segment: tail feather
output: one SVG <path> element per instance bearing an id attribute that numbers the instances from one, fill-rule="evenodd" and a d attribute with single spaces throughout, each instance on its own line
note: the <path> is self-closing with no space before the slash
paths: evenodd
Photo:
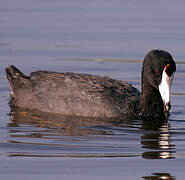
<path id="1" fill-rule="evenodd" d="M 19 70 L 15 67 L 15 66 L 11 65 L 7 67 L 5 71 L 6 71 L 6 75 L 9 82 L 11 91 L 13 92 L 14 87 L 16 83 L 15 82 L 16 80 L 22 77 L 23 78 L 27 78 L 27 76 L 26 76 Z"/>

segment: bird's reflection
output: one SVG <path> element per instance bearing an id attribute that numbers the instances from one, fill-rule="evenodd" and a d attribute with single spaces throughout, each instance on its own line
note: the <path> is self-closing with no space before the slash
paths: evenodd
<path id="1" fill-rule="evenodd" d="M 143 176 L 142 178 L 145 180 L 163 180 L 161 179 L 168 180 L 175 180 L 175 177 L 172 176 L 168 173 L 152 173 L 152 175 L 150 176 Z"/>
<path id="2" fill-rule="evenodd" d="M 84 128 L 86 127 L 96 125 L 103 126 L 108 125 L 112 125 L 112 120 L 108 121 L 104 121 L 103 119 L 97 118 L 78 117 L 74 116 L 63 116 L 55 114 L 34 112 L 24 111 L 23 110 L 18 108 L 14 108 L 10 114 L 10 117 L 11 121 L 8 126 L 12 126 L 17 127 L 21 125 L 30 125 L 34 127 L 45 128 L 45 132 L 54 132 L 61 133 L 72 136 L 86 136 L 92 134 L 104 134 L 104 132 L 95 130 L 88 128 Z M 40 134 L 39 130 L 38 133 Z"/>
<path id="3" fill-rule="evenodd" d="M 11 116 L 11 121 L 9 124 L 9 126 L 19 127 L 19 125 L 30 125 L 34 127 L 39 127 L 38 131 L 32 131 L 25 133 L 26 137 L 41 137 L 51 133 L 58 133 L 59 136 L 63 135 L 78 136 L 100 135 L 104 135 L 110 132 L 105 130 L 108 130 L 104 127 L 110 127 L 114 131 L 115 123 L 112 122 L 116 120 L 107 121 L 107 119 L 93 118 L 69 116 L 64 116 L 44 113 L 40 114 L 38 113 L 34 114 L 33 112 L 23 111 L 19 109 L 13 109 Z M 140 130 L 141 136 L 141 144 L 144 149 L 142 156 L 145 159 L 167 159 L 174 158 L 175 149 L 175 145 L 172 144 L 170 140 L 170 127 L 167 122 L 151 121 L 146 121 L 142 120 L 140 125 L 141 131 Z M 121 133 L 125 133 L 125 128 L 118 124 L 116 125 Z M 15 136 L 15 132 L 11 132 L 11 136 Z M 125 124 L 132 124 L 132 122 L 125 122 Z M 16 127 L 10 130 L 12 131 L 16 131 Z M 97 128 L 98 127 L 102 127 L 104 128 Z M 91 128 L 95 126 L 96 128 Z"/>
<path id="4" fill-rule="evenodd" d="M 107 121 L 107 120 L 96 118 L 71 117 L 67 116 L 67 117 L 59 115 L 47 114 L 46 113 L 42 114 L 25 111 L 23 111 L 20 109 L 14 109 L 11 113 L 11 122 L 8 124 L 14 128 L 10 128 L 10 137 L 18 137 L 13 139 L 16 144 L 19 142 L 19 137 L 23 138 L 25 137 L 32 138 L 40 138 L 45 139 L 46 136 L 51 138 L 54 134 L 54 138 L 59 139 L 55 136 L 69 135 L 70 136 L 80 136 L 99 135 L 103 135 L 107 134 L 107 129 L 103 128 L 88 128 L 91 127 L 110 127 L 113 131 L 116 129 L 122 133 L 119 138 L 124 137 L 121 135 L 127 133 L 127 134 L 132 133 L 137 127 L 138 136 L 141 137 L 141 145 L 144 150 L 142 154 L 142 158 L 147 159 L 167 159 L 174 158 L 175 149 L 175 145 L 172 144 L 170 140 L 171 136 L 170 131 L 170 127 L 169 123 L 165 122 L 155 121 L 147 121 L 143 120 L 139 121 L 138 126 L 132 122 L 125 122 L 125 124 L 118 124 L 113 123 L 114 120 Z M 172 180 L 176 179 L 168 173 L 163 173 L 154 173 L 149 176 L 143 176 L 142 178 L 146 180 L 161 179 Z M 19 128 L 19 126 L 25 126 L 27 125 L 30 127 L 23 132 L 25 128 Z M 26 153 L 20 152 L 19 156 L 25 156 Z M 17 152 L 9 154 L 12 156 L 17 156 Z M 39 129 L 32 129 L 32 127 L 39 127 Z M 31 153 L 30 155 L 35 157 L 35 154 Z M 21 140 L 20 143 L 24 143 Z M 58 153 L 56 156 L 59 157 Z M 127 124 L 129 126 L 124 126 Z"/>
<path id="5" fill-rule="evenodd" d="M 168 122 L 144 121 L 143 122 L 142 126 L 143 132 L 141 139 L 141 143 L 143 148 L 148 149 L 142 155 L 143 158 L 148 159 L 167 159 L 174 158 L 173 155 L 175 152 L 175 145 L 171 143 L 170 138 L 170 126 Z"/>

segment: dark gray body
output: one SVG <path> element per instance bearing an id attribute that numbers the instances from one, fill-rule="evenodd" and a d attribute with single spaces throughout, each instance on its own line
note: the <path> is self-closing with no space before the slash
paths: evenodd
<path id="1" fill-rule="evenodd" d="M 125 119 L 134 118 L 139 107 L 139 100 L 140 94 L 138 90 L 127 83 L 122 81 L 116 80 L 111 79 L 111 78 L 85 74 L 65 73 L 61 73 L 44 71 L 40 71 L 31 73 L 30 76 L 26 76 L 13 66 L 10 66 L 6 69 L 7 77 L 10 83 L 10 87 L 12 92 L 10 102 L 11 106 L 18 107 L 29 110 L 53 113 L 76 116 L 109 118 L 118 117 Z"/>

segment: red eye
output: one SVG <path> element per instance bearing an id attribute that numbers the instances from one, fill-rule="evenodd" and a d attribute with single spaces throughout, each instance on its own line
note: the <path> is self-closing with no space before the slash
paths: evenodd
<path id="1" fill-rule="evenodd" d="M 166 65 L 164 70 L 169 77 L 172 76 L 173 72 L 173 68 L 171 64 L 168 64 Z"/>
<path id="2" fill-rule="evenodd" d="M 154 72 L 157 76 L 159 73 L 160 72 L 156 69 L 154 69 Z"/>

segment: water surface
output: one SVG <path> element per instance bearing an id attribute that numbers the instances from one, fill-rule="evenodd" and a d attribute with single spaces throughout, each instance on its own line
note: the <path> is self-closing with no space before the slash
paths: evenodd
<path id="1" fill-rule="evenodd" d="M 185 43 L 185 23 L 185 10 L 184 1 L 160 1 L 150 2 L 145 0 L 139 1 L 85 1 L 81 0 L 75 1 L 35 1 L 28 2 L 23 0 L 17 0 L 15 4 L 11 0 L 1 1 L 0 14 L 0 63 L 0 141 L 0 178 L 5 179 L 23 179 L 27 178 L 50 179 L 106 179 L 184 179 L 185 153 L 185 94 L 184 90 L 185 64 L 184 55 Z M 9 97 L 9 87 L 5 76 L 4 69 L 9 64 L 15 65 L 28 75 L 33 70 L 45 69 L 54 71 L 75 72 L 81 72 L 106 76 L 127 81 L 132 84 L 140 90 L 140 75 L 143 56 L 153 48 L 160 48 L 170 51 L 177 63 L 177 70 L 172 90 L 172 104 L 171 115 L 168 123 L 147 122 L 135 119 L 119 124 L 92 119 L 72 117 L 40 116 L 29 113 L 12 113 L 8 105 Z"/>

